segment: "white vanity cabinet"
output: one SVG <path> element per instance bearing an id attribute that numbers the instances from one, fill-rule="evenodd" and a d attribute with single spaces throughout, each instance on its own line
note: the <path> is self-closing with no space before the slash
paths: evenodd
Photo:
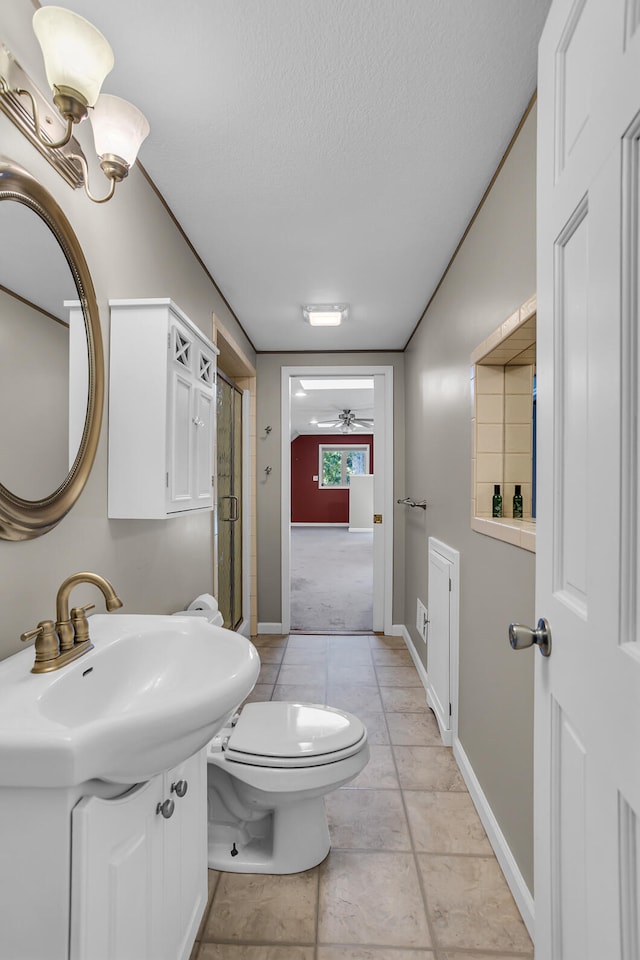
<path id="1" fill-rule="evenodd" d="M 71 916 L 70 960 L 188 960 L 207 899 L 206 772 L 205 750 L 176 767 L 116 799 L 88 797 L 80 801 L 72 811 Z"/>
<path id="2" fill-rule="evenodd" d="M 193 510 L 212 510 L 214 501 L 215 383 L 217 349 L 170 299 L 110 301 L 109 464 L 108 514 L 110 518 L 159 519 Z"/>

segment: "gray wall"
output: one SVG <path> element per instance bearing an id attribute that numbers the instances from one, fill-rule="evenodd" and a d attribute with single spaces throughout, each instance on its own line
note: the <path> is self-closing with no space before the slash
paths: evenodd
<path id="1" fill-rule="evenodd" d="M 0 658 L 20 649 L 19 634 L 54 614 L 56 589 L 66 576 L 79 570 L 95 570 L 111 579 L 125 602 L 124 611 L 166 613 L 179 608 L 199 593 L 213 588 L 212 514 L 175 518 L 165 521 L 108 521 L 107 516 L 107 405 L 96 462 L 85 491 L 72 511 L 54 531 L 36 540 L 19 543 L 0 541 Z M 3 155 L 22 165 L 48 188 L 71 221 L 84 250 L 94 282 L 100 312 L 108 369 L 109 298 L 170 297 L 210 336 L 211 313 L 217 313 L 253 361 L 255 354 L 222 300 L 142 174 L 136 168 L 119 187 L 113 200 L 101 207 L 91 203 L 81 191 L 72 191 L 4 116 L 0 114 L 0 139 Z M 47 89 L 39 49 L 31 28 L 33 6 L 30 0 L 6 0 L 0 7 L 0 35 L 42 89 Z M 104 609 L 101 596 L 88 587 L 78 590 L 72 599 L 79 603 L 95 599 L 98 611 Z M 91 129 L 80 129 L 78 135 L 89 154 L 91 150 Z M 98 179 L 92 189 L 99 194 L 104 188 Z M 7 411 L 9 400 L 4 396 L 3 410 Z"/>
<path id="2" fill-rule="evenodd" d="M 474 348 L 536 290 L 535 231 L 535 184 L 536 118 L 532 110 L 492 190 L 432 304 L 405 353 L 406 411 L 406 487 L 414 497 L 426 497 L 430 506 L 424 514 L 412 510 L 407 517 L 405 537 L 405 596 L 404 621 L 422 658 L 426 651 L 414 628 L 417 595 L 428 601 L 427 537 L 434 536 L 461 552 L 461 567 L 459 737 L 527 884 L 533 890 L 533 658 L 530 651 L 514 654 L 506 641 L 509 621 L 533 622 L 535 558 L 531 553 L 473 532 L 470 527 L 471 449 L 470 354 Z"/>
<path id="3" fill-rule="evenodd" d="M 282 622 L 281 603 L 281 489 L 280 483 L 281 445 L 281 368 L 289 366 L 391 365 L 394 369 L 394 502 L 404 488 L 404 355 L 397 353 L 376 352 L 329 354 L 315 353 L 259 354 L 257 360 L 257 492 L 258 620 L 262 623 L 278 623 Z M 402 508 L 395 507 L 394 522 L 394 569 L 393 618 L 396 623 L 403 612 L 403 577 L 404 565 L 403 536 L 404 514 Z M 272 474 L 265 479 L 264 469 L 268 464 L 274 468 Z M 267 437 L 263 429 L 268 423 L 273 427 L 272 432 Z"/>

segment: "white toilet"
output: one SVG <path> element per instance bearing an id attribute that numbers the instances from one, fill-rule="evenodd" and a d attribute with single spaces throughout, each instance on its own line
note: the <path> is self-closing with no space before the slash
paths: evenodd
<path id="1" fill-rule="evenodd" d="M 369 748 L 366 728 L 355 716 L 333 708 L 319 705 L 270 701 L 247 704 L 236 718 L 211 741 L 208 753 L 208 865 L 215 869 L 236 872 L 286 874 L 306 870 L 323 860 L 329 851 L 330 841 L 323 796 L 357 777 L 369 760 Z"/>
<path id="2" fill-rule="evenodd" d="M 240 714 L 235 714 L 209 745 L 207 779 L 208 801 L 208 867 L 229 872 L 287 874 L 309 869 L 323 860 L 331 848 L 323 796 L 353 780 L 365 767 L 370 757 L 366 727 L 358 718 L 344 711 L 321 705 L 270 701 L 246 704 Z M 218 609 L 213 597 L 198 612 L 212 621 Z"/>

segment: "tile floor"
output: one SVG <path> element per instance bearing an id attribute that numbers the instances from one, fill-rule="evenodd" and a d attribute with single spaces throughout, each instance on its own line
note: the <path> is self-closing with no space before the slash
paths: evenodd
<path id="1" fill-rule="evenodd" d="M 520 960 L 533 957 L 533 947 L 449 748 L 442 747 L 435 719 L 426 705 L 424 690 L 402 638 L 375 636 L 294 636 L 284 637 L 259 636 L 255 641 L 262 660 L 261 676 L 249 699 L 301 700 L 326 703 L 355 712 L 368 726 L 372 760 L 355 781 L 325 798 L 333 846 L 325 862 L 307 872 L 286 877 L 209 872 L 209 903 L 190 960 Z"/>

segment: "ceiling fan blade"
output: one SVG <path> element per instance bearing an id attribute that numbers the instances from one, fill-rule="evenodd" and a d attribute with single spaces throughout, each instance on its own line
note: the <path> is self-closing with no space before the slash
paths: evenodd
<path id="1" fill-rule="evenodd" d="M 334 428 L 342 425 L 342 421 L 337 421 L 333 421 L 323 422 L 319 422 L 315 425 L 318 427 L 329 428 Z"/>

